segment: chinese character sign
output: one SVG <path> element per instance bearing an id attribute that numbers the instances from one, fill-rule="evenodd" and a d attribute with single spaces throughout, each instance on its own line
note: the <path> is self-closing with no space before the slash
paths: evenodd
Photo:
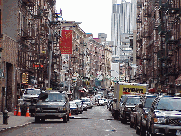
<path id="1" fill-rule="evenodd" d="M 62 33 L 60 39 L 59 46 L 60 48 L 61 54 L 72 54 L 72 30 L 62 30 Z"/>

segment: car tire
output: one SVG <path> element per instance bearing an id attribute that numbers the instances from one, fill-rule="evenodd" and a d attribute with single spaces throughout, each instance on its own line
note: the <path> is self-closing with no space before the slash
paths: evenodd
<path id="1" fill-rule="evenodd" d="M 41 122 L 45 122 L 45 118 L 41 118 Z"/>
<path id="2" fill-rule="evenodd" d="M 136 130 L 136 134 L 140 135 L 138 134 L 140 134 L 140 130 L 137 125 Z"/>
<path id="3" fill-rule="evenodd" d="M 35 121 L 36 123 L 40 122 L 40 118 L 35 116 Z"/>
<path id="4" fill-rule="evenodd" d="M 121 117 L 121 123 L 126 124 L 127 122 L 127 120 L 125 118 Z"/>
<path id="5" fill-rule="evenodd" d="M 157 135 L 152 133 L 151 130 L 147 130 L 146 132 L 146 136 L 157 136 Z"/>
<path id="6" fill-rule="evenodd" d="M 133 128 L 134 127 L 134 123 L 133 125 L 132 121 L 130 121 L 130 128 Z"/>
<path id="7" fill-rule="evenodd" d="M 138 125 L 137 122 L 137 117 L 134 118 L 134 123 L 133 128 L 136 129 Z"/>
<path id="8" fill-rule="evenodd" d="M 126 124 L 127 122 L 127 118 L 126 120 L 125 112 L 122 117 L 120 118 L 122 118 L 121 123 Z"/>
<path id="9" fill-rule="evenodd" d="M 140 126 L 140 136 L 146 136 L 146 129 L 144 127 Z"/>
<path id="10" fill-rule="evenodd" d="M 75 114 L 78 115 L 79 112 L 77 110 Z"/>
<path id="11" fill-rule="evenodd" d="M 67 116 L 66 114 L 63 118 L 63 123 L 67 123 Z"/>
<path id="12" fill-rule="evenodd" d="M 67 119 L 68 122 L 70 118 L 68 114 Z"/>

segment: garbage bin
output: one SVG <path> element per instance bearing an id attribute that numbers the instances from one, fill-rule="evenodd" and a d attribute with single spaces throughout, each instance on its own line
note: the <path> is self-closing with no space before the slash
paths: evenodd
<path id="1" fill-rule="evenodd" d="M 9 118 L 7 109 L 6 108 L 3 112 L 3 124 L 8 124 L 8 118 Z"/>

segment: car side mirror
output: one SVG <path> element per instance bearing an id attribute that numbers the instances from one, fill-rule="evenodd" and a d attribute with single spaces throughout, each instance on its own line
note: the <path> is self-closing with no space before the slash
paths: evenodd
<path id="1" fill-rule="evenodd" d="M 143 109 L 143 104 L 139 104 L 139 108 Z"/>

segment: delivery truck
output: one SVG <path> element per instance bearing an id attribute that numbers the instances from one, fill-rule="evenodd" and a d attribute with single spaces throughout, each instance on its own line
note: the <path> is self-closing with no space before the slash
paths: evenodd
<path id="1" fill-rule="evenodd" d="M 115 82 L 114 89 L 114 94 L 112 106 L 112 116 L 116 119 L 118 119 L 119 115 L 120 105 L 121 105 L 120 101 L 122 96 L 125 95 L 136 95 L 145 94 L 148 90 L 148 84 L 131 83 L 122 82 L 117 82 L 116 84 Z"/>

